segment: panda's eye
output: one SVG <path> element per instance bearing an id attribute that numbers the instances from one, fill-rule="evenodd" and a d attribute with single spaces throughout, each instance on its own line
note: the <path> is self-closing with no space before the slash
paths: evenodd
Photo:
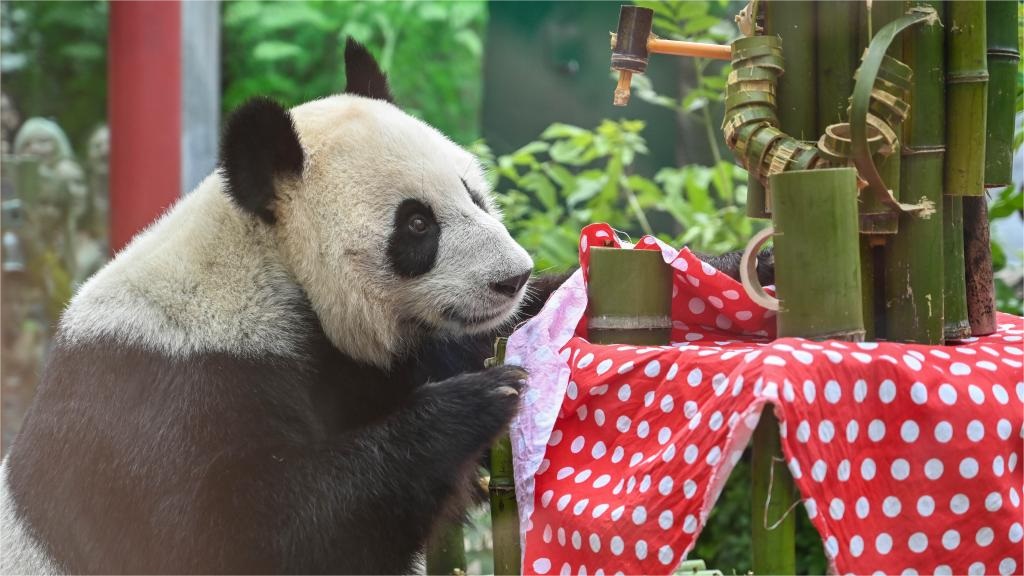
<path id="1" fill-rule="evenodd" d="M 414 214 L 408 221 L 408 226 L 409 230 L 418 235 L 425 234 L 428 230 L 429 226 L 425 217 L 419 214 Z"/>

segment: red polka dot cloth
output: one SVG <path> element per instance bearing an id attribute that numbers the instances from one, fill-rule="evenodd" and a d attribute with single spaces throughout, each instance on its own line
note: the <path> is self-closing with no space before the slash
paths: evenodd
<path id="1" fill-rule="evenodd" d="M 831 565 L 840 573 L 1014 574 L 1024 569 L 1022 513 L 1024 379 L 1022 374 L 1024 319 L 1000 313 L 998 333 L 952 346 L 925 346 L 890 343 L 817 342 L 796 338 L 773 339 L 774 318 L 747 297 L 739 284 L 701 262 L 686 249 L 678 252 L 651 238 L 642 238 L 635 248 L 660 250 L 674 273 L 672 346 L 593 345 L 584 338 L 585 280 L 590 245 L 620 245 L 611 228 L 602 224 L 585 228 L 581 240 L 581 271 L 552 296 L 543 312 L 511 336 L 506 360 L 531 370 L 530 382 L 512 430 L 521 518 L 524 572 L 543 574 L 669 574 L 689 553 L 729 474 L 748 443 L 765 404 L 771 404 L 779 420 L 784 455 Z"/>

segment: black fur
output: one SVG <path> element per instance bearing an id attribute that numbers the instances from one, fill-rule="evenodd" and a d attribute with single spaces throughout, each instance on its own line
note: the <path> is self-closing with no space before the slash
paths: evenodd
<path id="1" fill-rule="evenodd" d="M 742 257 L 742 251 L 734 251 L 719 255 L 708 255 L 695 253 L 698 259 L 709 264 L 734 279 L 740 282 L 740 265 Z M 756 255 L 756 270 L 758 279 L 762 286 L 774 285 L 774 257 L 772 248 L 766 248 Z"/>
<path id="2" fill-rule="evenodd" d="M 221 143 L 220 164 L 227 181 L 227 192 L 240 207 L 268 223 L 274 223 L 275 180 L 282 177 L 301 177 L 305 155 L 289 112 L 271 99 L 257 97 L 250 100 L 234 111 L 227 121 Z"/>
<path id="3" fill-rule="evenodd" d="M 388 260 L 394 272 L 401 277 L 409 278 L 419 276 L 428 272 L 434 267 L 441 234 L 441 229 L 430 207 L 414 199 L 405 199 L 396 210 L 393 223 L 393 229 L 388 241 L 387 252 Z M 410 228 L 411 218 L 421 216 L 427 225 L 425 232 L 419 233 Z"/>
<path id="4" fill-rule="evenodd" d="M 22 517 L 63 569 L 73 573 L 394 573 L 407 572 L 437 521 L 474 489 L 476 463 L 513 414 L 523 371 L 509 366 L 422 384 L 422 380 L 439 368 L 410 360 L 387 373 L 352 360 L 334 348 L 312 324 L 308 361 L 270 357 L 247 359 L 224 354 L 206 354 L 178 360 L 102 340 L 70 347 L 60 343 L 53 352 L 35 400 L 9 458 L 11 493 Z"/>
<path id="5" fill-rule="evenodd" d="M 394 103 L 386 77 L 379 67 L 376 61 L 365 47 L 351 38 L 347 38 L 344 57 L 346 74 L 346 93 Z"/>

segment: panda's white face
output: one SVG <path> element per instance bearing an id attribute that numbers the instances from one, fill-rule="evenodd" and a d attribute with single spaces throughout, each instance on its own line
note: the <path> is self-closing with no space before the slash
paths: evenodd
<path id="1" fill-rule="evenodd" d="M 280 180 L 274 211 L 284 262 L 303 286 L 329 337 L 343 350 L 361 347 L 358 341 L 374 331 L 393 350 L 421 330 L 471 332 L 492 329 L 510 318 L 521 301 L 533 261 L 504 228 L 476 159 L 432 128 L 386 102 L 357 96 L 341 95 L 305 104 L 290 112 L 305 154 L 302 177 Z"/>

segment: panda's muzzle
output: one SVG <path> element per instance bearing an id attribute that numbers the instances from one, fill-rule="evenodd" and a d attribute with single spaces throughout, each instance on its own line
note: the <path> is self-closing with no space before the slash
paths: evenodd
<path id="1" fill-rule="evenodd" d="M 502 295 L 510 298 L 515 296 L 525 286 L 531 275 L 531 270 L 528 270 L 521 274 L 510 277 L 500 281 L 490 283 L 488 287 Z"/>

